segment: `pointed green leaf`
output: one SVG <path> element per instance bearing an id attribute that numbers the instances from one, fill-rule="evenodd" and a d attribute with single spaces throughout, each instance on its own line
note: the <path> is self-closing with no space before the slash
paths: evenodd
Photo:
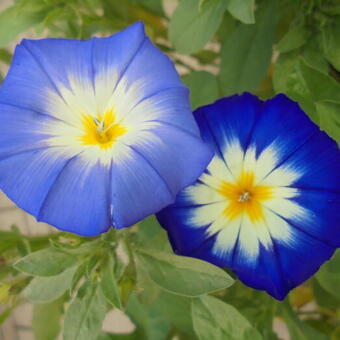
<path id="1" fill-rule="evenodd" d="M 339 291 L 340 283 L 340 250 L 338 250 L 333 256 L 330 261 L 329 261 L 324 264 L 316 275 L 316 278 L 323 289 L 325 289 L 329 293 L 340 299 L 340 289 Z"/>
<path id="2" fill-rule="evenodd" d="M 340 16 L 338 16 L 333 25 L 327 26 L 323 29 L 322 36 L 323 48 L 325 55 L 328 60 L 334 67 L 338 71 L 340 71 Z"/>
<path id="3" fill-rule="evenodd" d="M 169 30 L 169 37 L 171 42 L 179 52 L 187 54 L 195 52 L 204 47 L 205 44 L 210 41 L 221 24 L 227 3 L 223 0 L 213 0 L 206 2 L 199 10 L 199 0 L 181 0 L 171 19 Z"/>
<path id="4" fill-rule="evenodd" d="M 313 68 L 309 65 L 303 60 L 301 60 L 299 65 L 302 76 L 305 82 L 307 87 L 311 94 L 313 98 L 314 102 L 326 100 L 337 102 L 340 102 L 340 84 L 336 80 L 325 74 Z"/>
<path id="5" fill-rule="evenodd" d="M 203 296 L 192 301 L 192 315 L 194 330 L 199 340 L 226 340 L 224 339 L 233 340 L 261 340 L 262 338 L 256 329 L 252 327 L 248 320 L 241 315 L 234 307 L 212 296 Z"/>
<path id="6" fill-rule="evenodd" d="M 163 290 L 160 295 L 156 302 L 159 307 L 161 311 L 166 317 L 177 329 L 182 331 L 190 335 L 194 335 L 191 313 L 191 304 L 192 298 L 187 297 L 169 293 Z"/>
<path id="7" fill-rule="evenodd" d="M 285 53 L 296 49 L 304 45 L 307 41 L 309 37 L 311 32 L 306 27 L 301 24 L 297 25 L 293 25 L 289 30 L 279 42 L 277 46 L 278 51 L 282 52 L 280 53 Z"/>
<path id="8" fill-rule="evenodd" d="M 85 285 L 79 291 L 77 296 L 71 304 L 66 312 L 64 324 L 63 340 L 91 340 L 96 339 L 99 335 L 101 330 L 101 326 L 106 313 L 106 300 L 99 286 L 85 283 Z"/>
<path id="9" fill-rule="evenodd" d="M 47 302 L 55 300 L 63 295 L 67 289 L 71 287 L 73 277 L 76 271 L 77 267 L 73 267 L 66 270 L 62 273 L 56 276 L 46 277 L 35 277 L 29 284 L 25 289 L 23 293 L 27 298 L 33 302 Z"/>
<path id="10" fill-rule="evenodd" d="M 122 307 L 118 285 L 116 279 L 114 275 L 114 260 L 111 254 L 110 254 L 107 261 L 103 267 L 101 283 L 102 290 L 109 303 L 115 307 L 116 307 L 121 309 Z"/>
<path id="11" fill-rule="evenodd" d="M 327 134 L 337 141 L 340 146 L 340 102 L 336 103 L 328 101 L 322 101 L 316 103 L 316 109 L 320 119 L 320 125 L 321 129 L 327 132 Z"/>
<path id="12" fill-rule="evenodd" d="M 255 6 L 255 1 L 253 0 L 229 0 L 228 3 L 228 10 L 232 15 L 233 16 L 238 19 L 242 22 L 246 24 L 251 24 L 255 23 L 255 18 L 254 14 Z"/>
<path id="13" fill-rule="evenodd" d="M 36 340 L 55 340 L 59 334 L 61 323 L 62 310 L 63 300 L 59 299 L 50 303 L 38 304 L 34 304 L 33 309 L 32 330 L 33 328 L 34 338 Z"/>
<path id="14" fill-rule="evenodd" d="M 216 76 L 208 72 L 204 71 L 197 71 L 186 75 L 182 78 L 184 83 L 189 87 L 190 91 L 190 100 L 193 110 L 200 106 L 206 105 L 211 103 L 218 99 L 219 93 L 218 85 Z M 204 86 L 201 85 L 204 84 Z"/>
<path id="15" fill-rule="evenodd" d="M 46 249 L 40 250 L 32 253 L 19 260 L 14 264 L 14 268 L 25 273 L 36 276 L 53 276 L 57 275 L 61 273 L 66 269 L 75 265 L 79 261 L 76 257 L 66 253 L 53 248 L 48 248 Z"/>
<path id="16" fill-rule="evenodd" d="M 192 296 L 198 296 L 207 293 L 224 289 L 232 285 L 234 281 L 225 271 L 207 262 L 189 257 L 185 257 L 153 250 L 139 249 L 137 254 L 152 280 L 164 289 L 179 295 Z"/>
<path id="17" fill-rule="evenodd" d="M 153 305 L 147 306 L 141 304 L 135 294 L 132 294 L 129 299 L 126 310 L 126 313 L 137 326 L 137 329 L 143 329 L 143 333 L 145 334 L 145 337 L 139 337 L 143 339 L 154 340 L 163 340 L 167 339 L 167 336 L 170 329 L 170 324 L 168 320 L 161 314 L 159 308 Z"/>
<path id="18" fill-rule="evenodd" d="M 250 25 L 240 24 L 226 39 L 223 44 L 221 54 L 221 68 L 220 79 L 223 95 L 229 95 L 246 91 L 255 91 L 264 77 L 270 64 L 273 50 L 273 46 L 274 34 L 278 16 L 277 5 L 277 1 L 273 0 L 267 2 L 257 10 L 256 17 L 256 24 Z"/>
<path id="19" fill-rule="evenodd" d="M 13 6 L 6 9 L 0 13 L 0 46 L 4 46 L 8 44 L 18 35 L 28 29 L 37 24 L 43 20 L 46 12 L 44 10 L 34 11 L 27 6 L 23 8 L 19 6 Z"/>

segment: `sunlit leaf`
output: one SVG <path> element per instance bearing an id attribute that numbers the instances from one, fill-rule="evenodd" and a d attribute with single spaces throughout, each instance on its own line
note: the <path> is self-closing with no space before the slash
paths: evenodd
<path id="1" fill-rule="evenodd" d="M 72 302 L 66 312 L 64 324 L 63 340 L 91 340 L 96 339 L 100 332 L 102 323 L 106 313 L 106 300 L 99 286 L 92 284 L 86 283 L 80 290 L 76 298 Z"/>
<path id="2" fill-rule="evenodd" d="M 35 277 L 24 290 L 24 294 L 27 298 L 33 302 L 49 302 L 57 299 L 63 295 L 65 291 L 71 287 L 73 277 L 76 271 L 77 267 L 73 267 L 66 270 L 60 274 L 56 276 L 42 277 Z"/>
<path id="3" fill-rule="evenodd" d="M 53 248 L 47 248 L 32 253 L 19 260 L 14 264 L 14 268 L 20 271 L 31 275 L 38 276 L 53 276 L 57 275 L 61 273 L 66 269 L 75 265 L 78 261 L 77 257 L 71 255 Z"/>
<path id="4" fill-rule="evenodd" d="M 60 299 L 54 301 L 50 303 L 38 304 L 34 304 L 33 309 L 32 327 L 35 339 L 36 340 L 52 340 L 56 339 L 60 331 L 61 324 L 62 308 L 63 301 Z"/>
<path id="5" fill-rule="evenodd" d="M 238 19 L 242 22 L 246 24 L 253 24 L 255 21 L 254 13 L 255 7 L 255 0 L 224 0 L 228 2 L 228 10 L 234 17 Z"/>
<path id="6" fill-rule="evenodd" d="M 19 34 L 32 27 L 37 24 L 43 20 L 46 12 L 43 8 L 37 12 L 33 10 L 27 6 L 24 8 L 17 6 L 13 6 L 6 9 L 0 13 L 0 46 L 4 46 L 8 44 Z"/>
<path id="7" fill-rule="evenodd" d="M 228 287 L 232 285 L 234 281 L 225 271 L 207 262 L 192 258 L 180 256 L 153 250 L 139 249 L 137 254 L 141 261 L 144 265 L 151 279 L 161 287 L 166 290 L 180 295 L 191 296 L 198 296 L 203 294 L 220 290 Z"/>
<path id="8" fill-rule="evenodd" d="M 241 315 L 235 308 L 212 296 L 203 296 L 192 301 L 192 315 L 194 330 L 199 340 L 246 340 L 250 339 L 255 340 L 261 340 L 262 338 L 256 329 L 252 327 L 248 320 Z"/>
<path id="9" fill-rule="evenodd" d="M 120 299 L 120 295 L 118 286 L 117 281 L 114 274 L 114 262 L 113 258 L 111 254 L 109 254 L 108 259 L 104 266 L 102 273 L 101 285 L 102 289 L 103 292 L 108 301 L 115 307 L 120 308 L 122 307 Z"/>
<path id="10" fill-rule="evenodd" d="M 169 30 L 169 39 L 179 52 L 187 54 L 195 52 L 203 47 L 206 43 L 210 41 L 213 36 L 222 22 L 223 16 L 227 3 L 223 0 L 211 0 L 205 3 L 200 10 L 199 7 L 199 0 L 181 0 L 171 19 Z"/>

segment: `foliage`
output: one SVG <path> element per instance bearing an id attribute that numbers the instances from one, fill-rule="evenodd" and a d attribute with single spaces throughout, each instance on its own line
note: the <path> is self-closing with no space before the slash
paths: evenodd
<path id="1" fill-rule="evenodd" d="M 279 303 L 263 293 L 245 287 L 222 270 L 203 261 L 172 255 L 165 233 L 152 217 L 128 230 L 112 231 L 97 238 L 83 238 L 61 232 L 39 237 L 26 237 L 15 228 L 8 232 L 0 231 L 0 303 L 6 305 L 0 317 L 0 324 L 4 322 L 15 308 L 27 299 L 35 303 L 32 324 L 36 340 L 53 340 L 62 332 L 64 340 L 155 339 L 240 339 L 273 340 L 279 337 L 271 330 L 274 318 L 286 321 L 292 340 L 311 339 L 340 339 L 340 252 L 336 253 L 332 260 L 323 266 L 315 278 L 294 290 L 285 302 Z M 18 41 L 20 36 L 49 36 L 86 39 L 94 35 L 105 36 L 123 28 L 137 20 L 144 20 L 149 37 L 175 62 L 191 92 L 191 103 L 193 108 L 210 103 L 220 97 L 238 92 L 251 91 L 265 99 L 280 91 L 298 102 L 316 123 L 340 144 L 340 5 L 338 0 L 256 0 L 181 0 L 171 14 L 160 0 L 17 0 L 0 13 L 0 63 L 8 65 L 13 51 L 12 43 Z M 136 325 L 136 330 L 128 335 L 101 333 L 101 324 L 107 312 L 114 307 L 124 311 Z"/>

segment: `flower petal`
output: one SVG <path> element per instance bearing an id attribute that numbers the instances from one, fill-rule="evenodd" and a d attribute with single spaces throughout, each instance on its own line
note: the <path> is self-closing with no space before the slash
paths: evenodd
<path id="1" fill-rule="evenodd" d="M 93 236 L 106 231 L 112 225 L 110 203 L 110 169 L 104 166 L 98 162 L 94 164 L 88 161 L 85 156 L 81 154 L 69 159 L 65 162 L 63 167 L 50 188 L 41 206 L 37 219 L 56 226 L 60 229 L 86 236 Z"/>
<path id="2" fill-rule="evenodd" d="M 113 218 L 113 223 L 116 228 L 122 228 L 131 225 L 172 203 L 174 199 L 166 182 L 152 165 L 137 151 L 133 148 L 122 145 L 120 155 L 118 155 L 112 165 L 111 182 L 111 187 Z"/>
<path id="3" fill-rule="evenodd" d="M 211 159 L 212 153 L 200 138 L 199 130 L 191 112 L 187 90 L 182 83 L 173 63 L 151 43 L 145 34 L 143 24 L 136 23 L 125 30 L 107 38 L 93 38 L 87 41 L 60 39 L 23 40 L 16 50 L 12 65 L 0 91 L 0 186 L 15 202 L 38 218 L 64 230 L 84 235 L 96 235 L 105 231 L 111 226 L 126 227 L 172 203 L 179 190 L 195 181 Z"/>
<path id="4" fill-rule="evenodd" d="M 199 138 L 175 126 L 160 123 L 156 123 L 148 129 L 142 131 L 127 139 L 122 138 L 122 142 L 131 147 L 143 157 L 156 171 L 163 179 L 166 183 L 173 197 L 182 189 L 189 184 L 193 183 L 203 171 L 212 156 L 212 152 L 205 146 Z"/>
<path id="5" fill-rule="evenodd" d="M 214 104 L 198 109 L 195 114 L 203 137 L 215 151 L 215 156 L 199 180 L 179 193 L 175 203 L 158 214 L 159 221 L 167 231 L 174 250 L 179 254 L 200 258 L 222 267 L 226 266 L 235 271 L 241 281 L 254 288 L 264 290 L 279 300 L 283 299 L 289 291 L 306 280 L 315 273 L 323 262 L 329 259 L 340 244 L 340 229 L 337 222 L 340 217 L 340 152 L 335 143 L 313 123 L 296 104 L 283 95 L 279 95 L 264 103 L 258 102 L 247 94 L 218 101 Z M 234 198 L 237 215 L 228 215 L 228 208 Z M 228 190 L 236 190 L 236 199 L 227 191 L 223 192 L 223 183 L 229 184 Z M 249 182 L 241 180 L 245 173 Z M 256 206 L 256 215 L 251 210 Z M 256 197 L 257 201 L 248 202 Z M 245 112 L 244 119 L 240 112 Z"/>

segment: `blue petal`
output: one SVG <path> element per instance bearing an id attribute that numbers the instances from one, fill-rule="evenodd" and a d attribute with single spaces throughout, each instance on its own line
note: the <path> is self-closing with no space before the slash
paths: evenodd
<path id="1" fill-rule="evenodd" d="M 146 97 L 134 105 L 130 112 L 126 113 L 125 119 L 139 120 L 143 123 L 158 123 L 173 126 L 185 131 L 196 136 L 200 135 L 199 130 L 191 111 L 189 100 L 189 92 L 187 88 L 181 87 L 172 87 L 174 88 L 169 88 Z"/>
<path id="2" fill-rule="evenodd" d="M 319 190 L 334 192 L 340 194 L 340 156 L 337 144 L 323 132 L 317 131 L 303 146 L 303 147 L 286 159 L 285 164 L 291 168 L 302 172 L 304 175 L 294 182 L 291 186 L 303 189 L 321 189 Z"/>
<path id="3" fill-rule="evenodd" d="M 10 157 L 5 158 L 0 160 L 0 184 L 1 188 L 11 200 L 13 200 L 20 207 L 35 216 L 39 213 L 42 204 L 50 188 L 68 160 L 67 158 L 62 156 L 62 150 L 56 148 L 52 151 L 47 149 L 39 149 L 18 153 Z"/>
<path id="4" fill-rule="evenodd" d="M 320 265 L 331 257 L 336 248 L 340 246 L 340 230 L 338 223 L 340 216 L 340 153 L 336 144 L 312 122 L 297 104 L 283 95 L 279 95 L 264 103 L 247 94 L 219 100 L 215 104 L 196 109 L 195 116 L 203 137 L 219 158 L 223 158 L 225 149 L 232 139 L 239 140 L 244 152 L 250 147 L 255 148 L 258 156 L 267 148 L 274 146 L 273 150 L 277 152 L 274 167 L 266 176 L 282 166 L 298 174 L 296 177 L 287 173 L 293 179 L 290 187 L 298 189 L 296 195 L 287 199 L 296 207 L 287 213 L 287 217 L 281 216 L 275 211 L 271 211 L 288 224 L 289 235 L 284 237 L 280 234 L 269 234 L 269 243 L 265 245 L 259 240 L 258 252 L 247 258 L 240 242 L 240 231 L 232 246 L 228 245 L 228 251 L 216 252 L 216 243 L 221 230 L 214 233 L 209 232 L 209 225 L 195 225 L 192 218 L 196 209 L 202 208 L 190 195 L 186 195 L 187 190 L 179 193 L 175 203 L 162 211 L 157 216 L 160 223 L 167 231 L 174 251 L 179 254 L 200 258 L 222 267 L 226 266 L 235 271 L 241 281 L 254 288 L 264 290 L 277 299 L 282 300 L 290 290 L 305 281 L 319 269 Z M 204 185 L 203 177 L 193 185 Z M 225 171 L 218 167 L 213 171 Z M 294 210 L 303 212 L 301 216 Z M 273 164 L 271 159 L 266 164 Z M 206 170 L 207 176 L 212 174 Z"/>
<path id="5" fill-rule="evenodd" d="M 110 168 L 99 163 L 91 164 L 80 154 L 68 160 L 54 181 L 41 205 L 37 219 L 58 227 L 60 229 L 86 236 L 94 236 L 107 231 L 112 224 L 111 220 L 110 201 Z"/>
<path id="6" fill-rule="evenodd" d="M 171 243 L 173 249 L 177 254 L 185 256 L 194 256 L 192 253 L 204 243 L 206 242 L 205 225 L 200 228 L 193 228 L 188 222 L 192 213 L 192 209 L 195 209 L 195 207 L 178 207 L 170 206 L 157 214 L 157 218 L 162 227 L 167 230 L 169 239 Z"/>
<path id="7" fill-rule="evenodd" d="M 113 214 L 113 225 L 117 228 L 122 228 L 131 225 L 161 209 L 174 201 L 174 199 L 167 184 L 161 176 L 142 155 L 131 147 L 126 146 L 124 149 L 124 156 L 120 159 L 116 160 L 112 165 L 111 182 L 112 208 Z"/>
<path id="8" fill-rule="evenodd" d="M 340 247 L 340 226 L 338 221 L 340 221 L 340 194 L 329 192 L 322 190 L 306 189 L 300 191 L 300 195 L 292 199 L 294 201 L 306 209 L 311 212 L 311 218 L 307 219 L 302 219 L 298 221 L 289 220 L 290 223 L 295 224 L 295 227 L 315 238 L 331 246 Z"/>
<path id="9" fill-rule="evenodd" d="M 85 86 L 94 84 L 96 74 L 111 71 L 108 75 L 112 77 L 112 70 L 117 73 L 118 78 L 122 76 L 140 48 L 146 39 L 142 22 L 138 22 L 125 30 L 107 38 L 95 38 L 85 41 L 70 39 L 56 39 L 52 38 L 37 40 L 23 40 L 21 44 L 17 46 L 8 75 L 4 81 L 0 93 L 1 102 L 6 103 L 41 113 L 56 116 L 52 109 L 55 103 L 46 95 L 54 92 L 67 107 L 67 101 L 63 97 L 60 87 L 62 86 L 72 90 L 69 80 L 72 75 L 79 83 Z"/>
<path id="10" fill-rule="evenodd" d="M 304 145 L 319 129 L 301 109 L 297 103 L 291 100 L 286 96 L 282 94 L 279 94 L 264 103 L 259 119 L 252 134 L 250 143 L 255 143 L 257 153 L 260 154 L 264 149 L 270 145 L 275 144 L 276 149 L 280 151 L 278 155 L 277 163 L 281 165 L 289 155 L 303 147 Z"/>
<path id="11" fill-rule="evenodd" d="M 212 104 L 198 108 L 194 113 L 197 122 L 200 128 L 202 137 L 217 153 L 222 153 L 228 143 L 236 137 L 239 141 L 244 150 L 249 144 L 249 140 L 258 118 L 263 103 L 255 96 L 248 93 L 241 94 L 221 99 Z"/>
<path id="12" fill-rule="evenodd" d="M 41 148 L 47 147 L 46 138 L 50 136 L 41 132 L 46 124 L 51 123 L 52 118 L 46 115 L 42 115 L 28 110 L 20 109 L 15 106 L 4 104 L 0 104 L 0 160 L 14 154 Z"/>
<path id="13" fill-rule="evenodd" d="M 211 158 L 211 152 L 200 139 L 198 127 L 192 115 L 188 99 L 188 90 L 183 86 L 172 62 L 155 47 L 145 35 L 143 24 L 138 23 L 108 38 L 94 38 L 86 41 L 59 39 L 25 40 L 17 47 L 12 65 L 0 91 L 0 186 L 13 201 L 38 218 L 62 229 L 84 235 L 95 235 L 105 231 L 112 225 L 121 228 L 132 224 L 172 203 L 179 190 L 196 180 Z M 83 114 L 101 113 L 110 106 L 121 123 L 131 119 L 135 124 L 127 125 L 127 132 L 123 139 L 128 145 L 118 142 L 109 150 L 90 145 L 82 146 L 80 138 L 84 130 L 81 119 Z M 126 154 L 116 157 L 115 149 L 125 149 Z M 145 133 L 153 138 L 142 140 Z M 130 142 L 139 139 L 138 143 Z"/>
<path id="14" fill-rule="evenodd" d="M 127 83 L 127 88 L 133 84 L 139 84 L 139 92 L 137 95 L 137 99 L 142 100 L 158 93 L 162 91 L 166 91 L 173 88 L 183 87 L 183 85 L 172 61 L 167 56 L 163 54 L 151 43 L 149 38 L 146 38 L 137 53 L 124 72 L 124 77 Z"/>
<path id="15" fill-rule="evenodd" d="M 162 178 L 167 185 L 171 194 L 174 198 L 180 190 L 194 182 L 204 170 L 206 166 L 213 156 L 211 151 L 202 143 L 201 139 L 175 126 L 160 123 L 160 125 L 153 129 L 141 134 L 137 142 L 130 146 L 142 156 L 156 171 Z"/>

